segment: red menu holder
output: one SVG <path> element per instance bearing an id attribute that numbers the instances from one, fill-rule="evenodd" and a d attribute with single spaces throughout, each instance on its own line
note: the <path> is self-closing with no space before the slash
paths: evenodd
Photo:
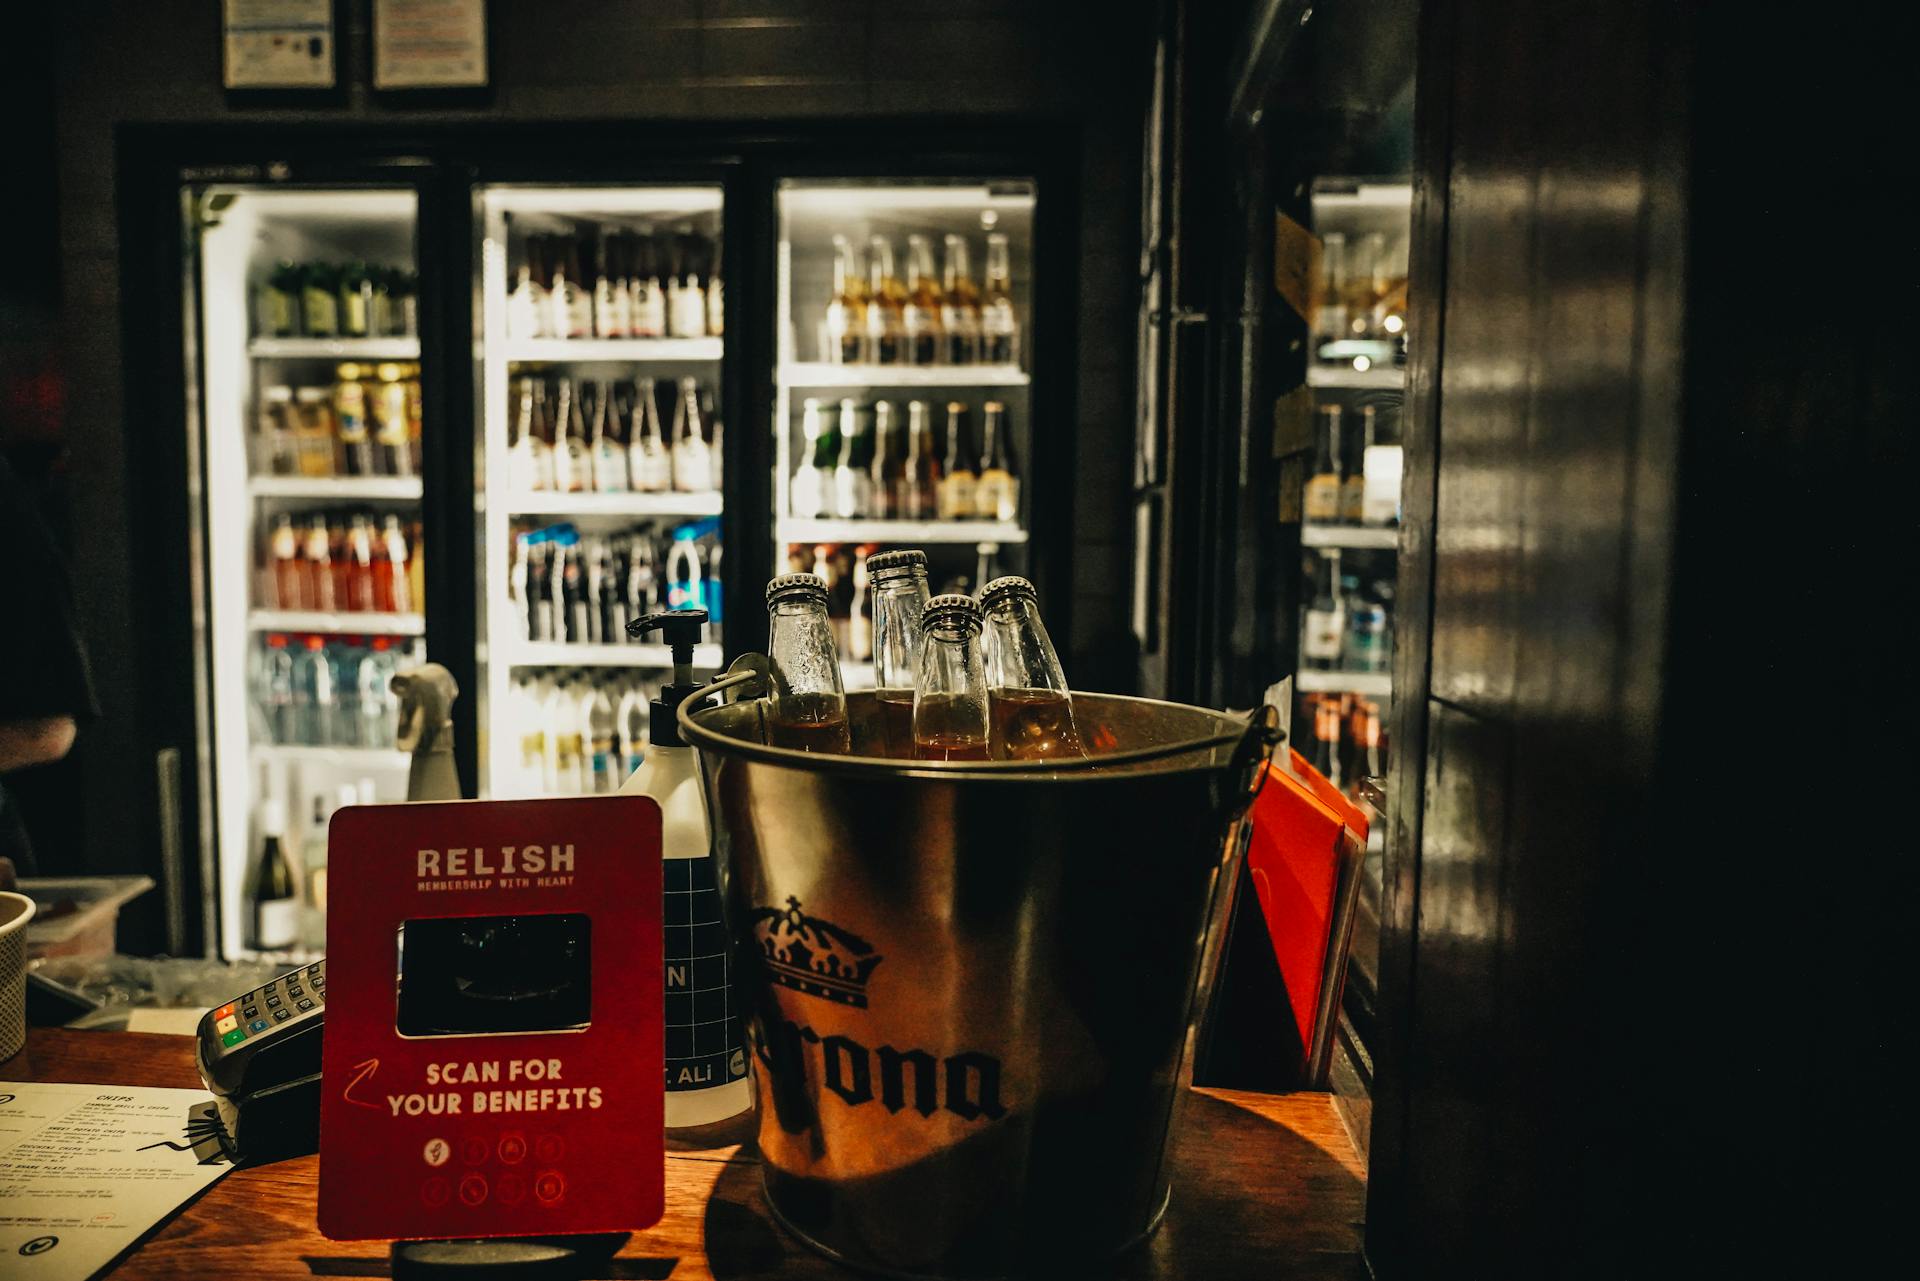
<path id="1" fill-rule="evenodd" d="M 619 796 L 537 801 L 428 803 L 345 808 L 335 814 L 329 832 L 330 908 L 320 1127 L 319 1226 L 336 1240 L 479 1238 L 622 1232 L 651 1226 L 664 1210 L 661 818 L 652 798 Z"/>
<path id="2" fill-rule="evenodd" d="M 1247 864 L 1286 990 L 1290 1011 L 1306 1053 L 1301 1077 L 1310 1089 L 1323 1082 L 1331 1058 L 1333 1031 L 1340 1003 L 1369 824 L 1365 814 L 1296 752 L 1290 752 L 1288 766 L 1270 762 L 1266 783 L 1251 808 Z"/>

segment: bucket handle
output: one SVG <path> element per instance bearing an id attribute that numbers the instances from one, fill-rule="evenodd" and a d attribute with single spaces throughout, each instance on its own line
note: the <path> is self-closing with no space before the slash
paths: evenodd
<path id="1" fill-rule="evenodd" d="M 1236 747 L 1229 764 L 1229 775 L 1237 780 L 1237 786 L 1230 799 L 1226 816 L 1229 820 L 1236 819 L 1250 807 L 1264 787 L 1269 773 L 1268 766 L 1276 749 L 1285 736 L 1280 727 L 1279 711 L 1271 704 L 1264 704 L 1249 714 L 1247 728 Z"/>

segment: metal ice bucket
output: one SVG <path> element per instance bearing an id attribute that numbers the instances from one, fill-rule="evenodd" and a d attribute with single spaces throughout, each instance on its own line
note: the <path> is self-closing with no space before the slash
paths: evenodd
<path id="1" fill-rule="evenodd" d="M 1242 850 L 1235 829 L 1278 736 L 1270 710 L 1249 720 L 1168 702 L 1074 693 L 1076 720 L 1094 756 L 1082 763 L 929 763 L 806 754 L 767 745 L 760 698 L 678 715 L 684 740 L 699 750 L 735 955 L 734 989 L 745 1006 L 759 1108 L 759 1140 L 768 1203 L 782 1223 L 822 1253 L 867 1270 L 905 1277 L 994 1278 L 1069 1261 L 1085 1266 L 1122 1251 L 1155 1229 L 1169 1200 L 1168 1145 Z M 870 693 L 848 697 L 855 751 L 878 735 L 878 712 Z M 713 687 L 758 693 L 757 677 L 744 672 Z"/>

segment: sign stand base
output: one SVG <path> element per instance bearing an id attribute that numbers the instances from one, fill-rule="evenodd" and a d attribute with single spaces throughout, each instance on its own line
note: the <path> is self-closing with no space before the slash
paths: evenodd
<path id="1" fill-rule="evenodd" d="M 577 1281 L 590 1276 L 605 1275 L 606 1265 L 631 1236 L 628 1232 L 544 1237 L 395 1241 L 390 1250 L 391 1276 L 397 1281 L 413 1278 L 442 1278 L 472 1276 L 512 1278 L 516 1281 Z"/>

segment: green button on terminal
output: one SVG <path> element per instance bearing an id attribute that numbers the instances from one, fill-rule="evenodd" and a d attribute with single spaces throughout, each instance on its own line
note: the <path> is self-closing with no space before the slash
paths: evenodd
<path id="1" fill-rule="evenodd" d="M 247 1034 L 244 1028 L 236 1028 L 223 1034 L 222 1041 L 223 1046 L 229 1047 L 238 1043 L 246 1038 Z"/>

